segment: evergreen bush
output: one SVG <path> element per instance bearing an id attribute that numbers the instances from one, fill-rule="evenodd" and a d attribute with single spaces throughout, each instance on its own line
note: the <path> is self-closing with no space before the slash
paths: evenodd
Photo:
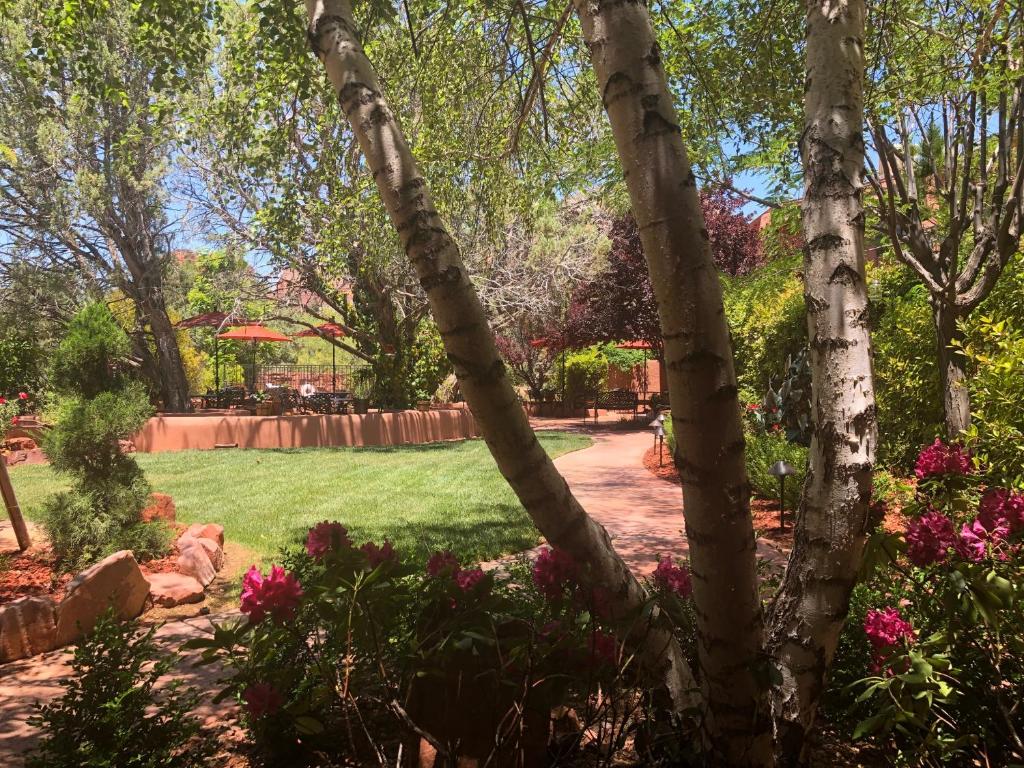
<path id="1" fill-rule="evenodd" d="M 126 335 L 103 303 L 92 303 L 81 310 L 72 321 L 52 361 L 50 379 L 59 398 L 55 407 L 56 423 L 46 436 L 43 444 L 54 469 L 73 478 L 73 488 L 48 499 L 44 507 L 44 525 L 58 561 L 67 571 L 80 568 L 111 552 L 130 547 L 140 559 L 166 552 L 170 534 L 164 523 L 141 523 L 141 514 L 151 490 L 134 458 L 124 452 L 122 443 L 138 431 L 152 412 L 144 387 L 131 377 L 128 357 L 130 346 Z"/>

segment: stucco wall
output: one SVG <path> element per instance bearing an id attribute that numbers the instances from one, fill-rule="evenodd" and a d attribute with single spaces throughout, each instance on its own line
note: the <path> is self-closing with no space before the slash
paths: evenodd
<path id="1" fill-rule="evenodd" d="M 353 415 L 295 415 L 275 417 L 239 416 L 225 414 L 161 415 L 151 418 L 134 438 L 135 449 L 140 452 L 156 452 L 195 449 L 212 449 L 219 445 L 237 444 L 239 448 L 285 448 L 341 446 L 383 446 L 424 443 L 472 438 L 478 435 L 472 414 L 467 408 L 449 410 L 415 411 Z"/>

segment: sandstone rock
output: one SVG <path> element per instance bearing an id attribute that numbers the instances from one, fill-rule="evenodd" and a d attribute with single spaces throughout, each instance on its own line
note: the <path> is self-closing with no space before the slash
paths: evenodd
<path id="1" fill-rule="evenodd" d="M 168 522 L 174 522 L 176 518 L 176 510 L 174 502 L 171 496 L 161 493 L 152 493 L 150 496 L 150 504 L 141 512 L 141 518 L 143 522 L 151 522 L 157 520 Z"/>
<path id="2" fill-rule="evenodd" d="M 190 526 L 183 535 L 189 535 L 195 538 L 205 538 L 216 542 L 219 547 L 223 548 L 224 544 L 224 531 L 223 526 L 216 524 L 204 524 L 198 523 Z"/>
<path id="3" fill-rule="evenodd" d="M 225 558 L 223 550 L 216 542 L 207 538 L 198 538 L 194 540 L 198 543 L 197 544 L 205 549 L 216 572 L 219 572 L 223 567 Z"/>
<path id="4" fill-rule="evenodd" d="M 216 570 L 205 547 L 200 544 L 198 539 L 191 538 L 182 546 L 182 540 L 178 539 L 180 552 L 177 562 L 179 572 L 185 575 L 194 577 L 205 587 L 213 580 L 216 574 Z"/>
<path id="5" fill-rule="evenodd" d="M 123 550 L 113 554 L 77 575 L 68 585 L 65 597 L 57 607 L 57 645 L 64 645 L 80 637 L 92 629 L 97 619 L 109 606 L 113 606 L 115 614 L 120 619 L 133 618 L 141 613 L 148 597 L 150 588 L 131 551 Z"/>
<path id="6" fill-rule="evenodd" d="M 204 589 L 202 584 L 191 576 L 175 573 L 155 573 L 146 575 L 154 602 L 158 605 L 166 607 L 172 607 L 182 604 L 200 602 L 204 597 Z"/>
<path id="7" fill-rule="evenodd" d="M 44 596 L 32 596 L 18 599 L 0 607 L 0 664 L 51 650 L 57 646 L 57 633 L 54 604 L 51 598 Z"/>

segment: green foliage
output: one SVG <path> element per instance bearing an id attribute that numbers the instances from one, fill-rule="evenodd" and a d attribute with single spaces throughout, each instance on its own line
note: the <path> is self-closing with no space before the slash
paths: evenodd
<path id="1" fill-rule="evenodd" d="M 599 347 L 594 346 L 581 350 L 563 352 L 565 365 L 558 365 L 559 389 L 562 389 L 561 377 L 564 368 L 564 386 L 567 402 L 572 403 L 578 398 L 590 398 L 604 387 L 608 371 L 608 361 Z"/>
<path id="2" fill-rule="evenodd" d="M 130 349 L 129 339 L 105 304 L 101 302 L 94 302 L 83 307 L 70 322 L 65 335 L 51 362 L 49 380 L 56 392 L 63 395 L 79 395 L 85 398 L 93 398 L 102 392 L 119 389 L 125 382 L 124 372 Z"/>
<path id="3" fill-rule="evenodd" d="M 793 511 L 798 507 L 806 474 L 808 458 L 807 448 L 787 440 L 782 430 L 770 430 L 766 432 L 748 425 L 745 429 L 747 471 L 754 495 L 766 499 L 779 499 L 779 479 L 769 474 L 768 469 L 778 460 L 786 461 L 796 469 L 796 473 L 786 478 L 785 491 L 786 508 Z"/>
<path id="4" fill-rule="evenodd" d="M 61 396 L 55 409 L 56 423 L 44 438 L 44 447 L 54 469 L 73 478 L 74 490 L 53 496 L 44 506 L 44 524 L 54 552 L 64 569 L 80 568 L 108 552 L 137 545 L 139 558 L 163 552 L 169 540 L 167 529 L 161 523 L 143 524 L 139 520 L 150 490 L 134 458 L 124 452 L 121 442 L 130 439 L 142 426 L 152 411 L 144 386 L 127 376 L 128 339 L 104 303 L 97 302 L 84 307 L 69 324 L 67 335 L 53 357 L 50 377 Z"/>
<path id="5" fill-rule="evenodd" d="M 42 378 L 43 361 L 41 351 L 37 346 L 13 332 L 11 328 L 0 329 L 0 395 L 9 399 L 16 397 L 19 392 L 33 393 L 38 392 Z"/>
<path id="6" fill-rule="evenodd" d="M 737 378 L 742 400 L 759 403 L 771 384 L 785 373 L 790 358 L 807 346 L 807 332 L 802 281 L 799 272 L 803 257 L 793 252 L 780 255 L 746 276 L 722 277 L 724 306 L 733 344 Z"/>
<path id="7" fill-rule="evenodd" d="M 452 373 L 452 367 L 446 355 L 440 335 L 435 324 L 429 320 L 421 323 L 411 354 L 413 361 L 407 384 L 410 390 L 410 402 L 433 399 L 443 381 Z"/>
<path id="8" fill-rule="evenodd" d="M 154 641 L 155 627 L 143 633 L 136 622 L 119 622 L 109 609 L 88 636 L 75 648 L 71 675 L 66 678 L 64 695 L 55 702 L 40 707 L 31 722 L 42 730 L 42 742 L 27 758 L 27 768 L 199 768 L 210 764 L 215 744 L 202 733 L 200 720 L 190 713 L 200 700 L 196 689 L 183 690 L 180 680 L 155 688 L 171 669 L 174 658 L 161 652 Z"/>
<path id="9" fill-rule="evenodd" d="M 943 416 L 938 383 L 935 336 L 926 291 L 903 266 L 887 260 L 877 265 L 869 265 L 867 275 L 872 323 L 872 341 L 874 352 L 875 393 L 880 435 L 878 463 L 882 466 L 909 468 L 920 445 L 930 442 L 939 431 Z"/>
<path id="10" fill-rule="evenodd" d="M 609 365 L 617 368 L 622 371 L 627 372 L 631 371 L 634 367 L 643 365 L 648 356 L 643 350 L 633 349 L 622 349 L 613 343 L 607 343 L 599 346 L 599 351 Z"/>

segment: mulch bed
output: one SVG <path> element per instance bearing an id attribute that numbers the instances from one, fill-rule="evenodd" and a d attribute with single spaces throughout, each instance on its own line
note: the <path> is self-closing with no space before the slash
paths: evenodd
<path id="1" fill-rule="evenodd" d="M 793 537 L 792 530 L 793 519 L 792 514 L 793 510 L 786 509 L 786 528 L 783 532 L 779 527 L 779 501 L 753 498 L 751 502 L 751 513 L 755 530 L 759 535 L 772 541 L 791 545 Z M 643 464 L 646 469 L 660 479 L 678 485 L 680 481 L 678 473 L 668 449 L 664 446 L 660 465 L 657 449 L 653 447 L 647 450 L 643 457 Z M 883 523 L 883 528 L 891 533 L 905 530 L 906 519 L 899 509 L 888 508 Z"/>
<path id="2" fill-rule="evenodd" d="M 46 547 L 34 547 L 24 553 L 16 552 L 0 555 L 0 605 L 23 597 L 34 596 L 49 596 L 56 602 L 63 598 L 68 583 L 74 577 L 74 573 L 61 574 L 54 570 L 54 557 Z M 177 553 L 172 552 L 164 557 L 139 563 L 143 572 L 158 573 L 176 572 Z"/>

